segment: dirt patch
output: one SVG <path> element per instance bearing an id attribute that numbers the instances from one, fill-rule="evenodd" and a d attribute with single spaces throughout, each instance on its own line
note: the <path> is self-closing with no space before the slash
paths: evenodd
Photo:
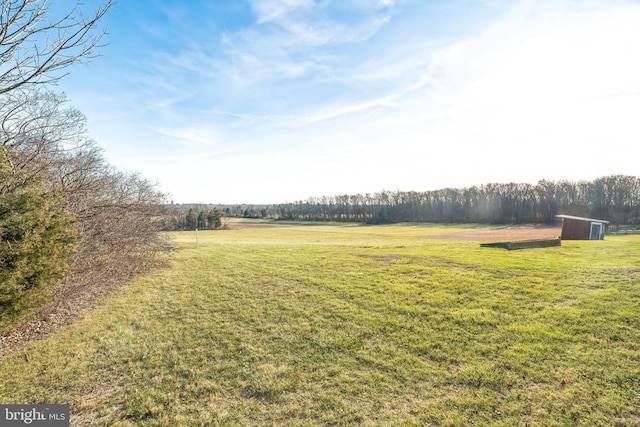
<path id="1" fill-rule="evenodd" d="M 527 225 L 523 226 L 518 226 L 489 230 L 480 230 L 457 232 L 435 235 L 423 236 L 427 239 L 437 239 L 467 241 L 508 241 L 523 240 L 546 239 L 550 239 L 559 237 L 561 233 L 561 227 L 554 225 Z"/>

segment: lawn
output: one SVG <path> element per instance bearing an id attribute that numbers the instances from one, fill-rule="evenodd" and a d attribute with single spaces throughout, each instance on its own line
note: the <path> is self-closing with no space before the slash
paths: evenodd
<path id="1" fill-rule="evenodd" d="M 462 230 L 462 226 L 411 225 L 367 226 L 348 224 L 233 223 L 236 229 L 199 232 L 197 249 L 193 232 L 172 234 L 178 250 L 168 256 L 168 267 L 128 283 L 72 325 L 0 362 L 0 403 L 70 403 L 73 426 L 321 425 L 493 425 L 497 426 L 640 425 L 640 235 L 609 236 L 603 241 L 565 241 L 561 247 L 515 251 L 479 247 L 479 242 L 429 239 Z"/>

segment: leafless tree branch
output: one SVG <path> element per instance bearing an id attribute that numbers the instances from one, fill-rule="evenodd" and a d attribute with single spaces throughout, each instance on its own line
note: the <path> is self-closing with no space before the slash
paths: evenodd
<path id="1" fill-rule="evenodd" d="M 106 28 L 97 34 L 92 34 L 98 23 L 112 5 L 112 0 L 109 0 L 91 15 L 85 16 L 79 11 L 81 2 L 78 0 L 68 12 L 57 18 L 49 19 L 50 7 L 47 0 L 3 0 L 0 12 L 0 94 L 5 94 L 25 85 L 51 83 L 63 77 L 65 73 L 58 73 L 70 65 L 95 56 L 95 48 L 99 46 L 106 32 Z"/>

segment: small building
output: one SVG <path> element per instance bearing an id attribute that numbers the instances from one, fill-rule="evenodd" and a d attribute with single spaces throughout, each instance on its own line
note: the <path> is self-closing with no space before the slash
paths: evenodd
<path id="1" fill-rule="evenodd" d="M 604 239 L 605 228 L 609 221 L 597 219 L 580 217 L 568 215 L 556 215 L 556 218 L 562 218 L 562 223 L 561 240 L 600 240 Z"/>

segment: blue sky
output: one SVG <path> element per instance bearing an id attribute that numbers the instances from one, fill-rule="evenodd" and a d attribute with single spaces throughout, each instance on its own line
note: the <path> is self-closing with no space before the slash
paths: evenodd
<path id="1" fill-rule="evenodd" d="M 640 144 L 640 24 L 640 2 L 634 0 L 191 0 L 119 0 L 103 19 L 110 30 L 100 56 L 86 65 L 74 66 L 58 86 L 87 117 L 90 134 L 103 148 L 108 161 L 120 170 L 137 171 L 158 184 L 175 202 L 234 203 L 276 203 L 316 196 L 398 189 L 419 191 L 496 182 L 536 182 L 540 179 L 592 179 L 606 174 L 639 174 Z M 83 10 L 94 10 L 101 1 L 85 0 Z"/>

